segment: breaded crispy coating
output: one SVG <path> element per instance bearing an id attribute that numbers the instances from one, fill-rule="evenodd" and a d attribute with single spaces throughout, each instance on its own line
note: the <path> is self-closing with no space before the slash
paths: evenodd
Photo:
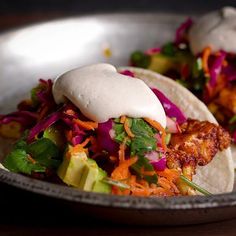
<path id="1" fill-rule="evenodd" d="M 227 87 L 221 90 L 217 99 L 216 98 L 216 103 L 221 106 L 225 109 L 230 111 L 231 113 L 231 115 L 236 114 L 236 86 L 230 86 L 232 87 Z"/>
<path id="2" fill-rule="evenodd" d="M 173 169 L 181 169 L 184 176 L 191 180 L 193 175 L 195 174 L 195 170 L 197 165 L 203 166 L 206 165 L 213 159 L 217 152 L 227 148 L 230 144 L 231 139 L 229 133 L 220 126 L 216 124 L 211 123 L 207 121 L 201 121 L 190 119 L 188 119 L 185 123 L 180 126 L 181 132 L 182 133 L 172 134 L 171 140 L 166 154 L 167 160 L 167 164 L 168 168 Z M 177 185 L 182 195 L 187 195 L 192 194 L 193 189 L 184 182 L 180 180 Z"/>
<path id="3" fill-rule="evenodd" d="M 185 123 L 180 126 L 181 130 L 181 133 L 173 134 L 171 140 L 170 144 L 169 149 L 176 152 L 178 150 L 177 154 L 175 154 L 177 157 L 179 150 L 181 153 L 177 159 L 179 159 L 181 164 L 188 163 L 190 159 L 191 161 L 195 160 L 197 166 L 198 165 L 203 166 L 209 163 L 220 149 L 220 151 L 229 147 L 231 139 L 229 133 L 222 128 L 221 126 L 211 123 L 207 121 L 201 121 L 190 119 L 188 119 Z"/>

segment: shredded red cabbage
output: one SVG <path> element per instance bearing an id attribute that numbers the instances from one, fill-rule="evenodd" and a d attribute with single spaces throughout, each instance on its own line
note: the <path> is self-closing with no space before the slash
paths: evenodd
<path id="1" fill-rule="evenodd" d="M 214 87 L 216 84 L 218 76 L 221 73 L 223 62 L 226 56 L 226 53 L 224 51 L 220 51 L 219 54 L 220 55 L 216 57 L 212 64 L 212 65 L 209 70 L 210 76 L 210 78 L 209 83 L 211 87 Z"/>
<path id="2" fill-rule="evenodd" d="M 177 28 L 175 38 L 175 42 L 177 45 L 181 43 L 185 43 L 186 41 L 185 37 L 184 36 L 187 30 L 190 30 L 188 29 L 192 26 L 193 22 L 191 18 L 189 18 L 178 27 L 180 28 Z"/>
<path id="3" fill-rule="evenodd" d="M 59 120 L 61 116 L 61 113 L 57 111 L 57 112 L 52 113 L 50 116 L 46 117 L 38 123 L 30 130 L 27 140 L 29 143 L 33 141 L 38 134 L 46 129 Z"/>
<path id="4" fill-rule="evenodd" d="M 232 135 L 233 142 L 236 144 L 236 130 L 235 130 Z"/>
<path id="5" fill-rule="evenodd" d="M 112 119 L 109 119 L 107 122 L 101 123 L 98 124 L 97 133 L 97 138 L 98 144 L 101 149 L 106 151 L 110 154 L 117 154 L 119 147 L 118 143 L 117 143 L 113 140 L 112 139 L 110 135 L 110 131 L 112 130 L 112 123 L 113 125 Z"/>
<path id="6" fill-rule="evenodd" d="M 13 121 L 15 121 L 19 123 L 24 127 L 26 128 L 30 127 L 36 123 L 37 119 L 37 114 L 33 112 L 27 111 L 20 111 L 13 112 L 4 116 L 2 116 L 0 120 L 0 124 L 5 124 L 9 123 Z"/>
<path id="7" fill-rule="evenodd" d="M 43 88 L 39 91 L 36 93 L 36 95 L 39 101 L 50 106 L 50 105 L 55 104 L 54 99 L 52 93 L 52 89 L 53 83 L 51 79 L 47 80 L 39 79 L 40 84 L 42 84 Z"/>
<path id="8" fill-rule="evenodd" d="M 236 79 L 236 66 L 231 66 L 233 65 L 229 64 L 227 66 L 222 68 L 222 72 L 225 76 L 226 74 L 227 81 L 230 82 L 235 81 Z"/>
<path id="9" fill-rule="evenodd" d="M 146 49 L 145 54 L 150 55 L 150 56 L 161 52 L 161 48 L 151 48 L 147 50 Z"/>
<path id="10" fill-rule="evenodd" d="M 78 144 L 82 143 L 82 142 L 84 139 L 84 135 L 80 134 L 81 135 L 77 135 L 73 137 L 71 141 L 73 146 L 76 146 Z"/>
<path id="11" fill-rule="evenodd" d="M 171 118 L 176 118 L 177 123 L 180 124 L 184 123 L 186 120 L 186 118 L 182 111 L 173 103 L 161 92 L 158 90 L 154 88 L 152 88 L 152 90 L 157 97 L 160 101 L 164 109 L 167 116 Z"/>
<path id="12" fill-rule="evenodd" d="M 125 71 L 121 71 L 120 74 L 127 75 L 125 76 L 135 77 L 134 73 L 128 70 L 123 70 Z"/>
<path id="13" fill-rule="evenodd" d="M 162 157 L 160 160 L 156 161 L 154 161 L 150 162 L 154 168 L 155 170 L 160 171 L 164 171 L 166 167 L 166 163 L 167 163 L 166 157 Z"/>

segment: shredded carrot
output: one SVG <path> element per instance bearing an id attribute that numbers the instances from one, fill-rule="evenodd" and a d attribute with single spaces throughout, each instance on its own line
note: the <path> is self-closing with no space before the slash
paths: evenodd
<path id="1" fill-rule="evenodd" d="M 171 169 L 165 168 L 165 170 L 161 171 L 157 171 L 158 176 L 164 177 L 170 181 L 172 182 L 176 182 L 179 178 L 180 176 L 180 172 L 176 169 Z"/>
<path id="2" fill-rule="evenodd" d="M 117 157 L 113 156 L 111 156 L 109 157 L 111 161 L 116 162 L 117 161 Z"/>
<path id="3" fill-rule="evenodd" d="M 84 152 L 85 150 L 81 144 L 77 144 L 77 145 L 71 148 L 70 152 L 72 155 L 80 152 Z"/>
<path id="4" fill-rule="evenodd" d="M 68 115 L 75 115 L 75 111 L 71 110 L 73 109 L 69 109 L 64 112 Z"/>
<path id="5" fill-rule="evenodd" d="M 30 155 L 27 155 L 27 159 L 34 164 L 36 163 L 36 159 L 35 161 Z"/>
<path id="6" fill-rule="evenodd" d="M 121 163 L 125 161 L 125 148 L 126 150 L 125 140 L 124 142 L 120 144 L 118 155 L 119 155 L 119 162 Z"/>
<path id="7" fill-rule="evenodd" d="M 120 121 L 120 123 L 124 124 L 123 123 L 125 122 L 126 118 L 126 116 L 121 116 Z"/>
<path id="8" fill-rule="evenodd" d="M 122 161 L 124 162 L 119 163 L 119 164 L 113 171 L 111 175 L 112 179 L 116 180 L 120 180 L 129 178 L 130 176 L 129 167 L 135 163 L 137 162 L 138 158 L 136 157 L 132 157 L 132 158 Z"/>
<path id="9" fill-rule="evenodd" d="M 71 141 L 73 137 L 72 130 L 67 130 L 65 133 L 67 141 Z"/>
<path id="10" fill-rule="evenodd" d="M 147 197 L 151 195 L 152 191 L 151 189 L 147 188 L 136 188 L 132 189 L 132 195 L 135 196 L 140 196 Z"/>
<path id="11" fill-rule="evenodd" d="M 140 170 L 140 173 L 145 176 L 152 176 L 156 174 L 156 172 L 154 171 L 146 171 L 143 166 L 142 166 Z"/>
<path id="12" fill-rule="evenodd" d="M 211 49 L 209 46 L 207 47 L 203 50 L 202 61 L 203 65 L 203 69 L 205 73 L 205 75 L 209 75 L 209 68 L 208 64 L 209 58 L 211 54 Z"/>
<path id="13" fill-rule="evenodd" d="M 129 121 L 126 117 L 124 124 L 124 128 L 129 137 L 134 138 L 132 137 L 136 137 L 135 136 L 132 132 L 129 126 Z"/>
<path id="14" fill-rule="evenodd" d="M 86 138 L 82 143 L 79 144 L 83 147 L 84 147 L 91 141 L 90 137 Z"/>
<path id="15" fill-rule="evenodd" d="M 224 67 L 228 66 L 228 64 L 227 60 L 225 60 L 224 59 L 223 64 Z"/>
<path id="16" fill-rule="evenodd" d="M 171 192 L 173 196 L 173 193 L 179 193 L 179 191 L 175 184 L 173 182 L 169 181 L 165 178 L 163 177 L 159 177 L 158 180 L 158 184 L 166 190 L 171 196 Z"/>
<path id="17" fill-rule="evenodd" d="M 81 127 L 87 130 L 93 130 L 97 128 L 98 127 L 98 123 L 97 122 L 87 121 L 83 121 L 79 119 L 73 119 L 73 121 Z"/>
<path id="18" fill-rule="evenodd" d="M 95 137 L 91 136 L 90 135 L 90 139 L 93 152 L 95 152 L 96 153 L 98 149 L 97 139 L 96 141 Z"/>
<path id="19" fill-rule="evenodd" d="M 165 140 L 166 138 L 166 134 L 165 130 L 161 125 L 160 123 L 156 121 L 149 118 L 145 118 L 143 119 L 157 130 L 161 132 L 162 146 L 165 152 L 167 148 Z"/>

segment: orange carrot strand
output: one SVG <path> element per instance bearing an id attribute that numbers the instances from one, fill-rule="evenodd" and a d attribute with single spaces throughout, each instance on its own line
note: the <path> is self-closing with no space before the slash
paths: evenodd
<path id="1" fill-rule="evenodd" d="M 144 118 L 144 120 L 157 130 L 161 132 L 161 134 L 162 146 L 165 151 L 167 150 L 167 147 L 165 142 L 166 138 L 166 134 L 165 130 L 161 125 L 160 123 L 156 121 L 149 118 Z"/>
<path id="2" fill-rule="evenodd" d="M 98 127 L 98 123 L 97 122 L 87 121 L 83 121 L 79 119 L 74 119 L 73 121 L 78 125 L 83 128 L 87 130 L 93 130 L 97 128 Z"/>
<path id="3" fill-rule="evenodd" d="M 124 124 L 124 128 L 128 136 L 132 138 L 136 136 L 132 133 L 132 132 L 129 126 L 129 121 L 126 117 Z"/>
<path id="4" fill-rule="evenodd" d="M 209 58 L 211 54 L 211 49 L 210 47 L 206 47 L 203 51 L 202 59 L 202 63 L 203 69 L 206 75 L 209 75 L 209 68 L 208 64 Z"/>

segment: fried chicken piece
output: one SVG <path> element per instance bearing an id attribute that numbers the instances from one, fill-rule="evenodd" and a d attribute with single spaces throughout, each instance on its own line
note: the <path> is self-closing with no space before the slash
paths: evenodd
<path id="1" fill-rule="evenodd" d="M 219 94 L 217 100 L 216 98 L 216 103 L 232 113 L 231 116 L 235 114 L 236 114 L 236 86 L 230 86 L 232 87 L 227 87 L 221 90 Z"/>
<path id="2" fill-rule="evenodd" d="M 219 150 L 221 151 L 229 147 L 231 139 L 229 133 L 220 126 L 206 121 L 200 121 L 196 120 L 188 119 L 185 123 L 180 126 L 181 133 L 176 134 L 172 134 L 170 144 L 166 153 L 167 160 L 167 164 L 168 168 L 173 169 L 181 169 L 182 174 L 190 180 L 192 180 L 192 176 L 195 174 L 195 170 L 197 165 L 201 165 L 202 166 L 208 164 L 213 158 Z M 177 184 L 178 188 L 182 195 L 190 195 L 194 194 L 194 190 L 187 184 L 181 180 Z"/>
<path id="3" fill-rule="evenodd" d="M 172 135 L 169 149 L 173 151 L 171 152 L 182 151 L 179 157 L 174 157 L 179 160 L 181 164 L 188 163 L 190 159 L 191 161 L 195 160 L 196 164 L 203 166 L 209 163 L 220 149 L 220 151 L 229 147 L 231 139 L 229 133 L 222 128 L 221 126 L 211 123 L 207 121 L 201 121 L 190 119 L 188 119 L 185 123 L 180 126 L 181 133 L 176 134 Z"/>

